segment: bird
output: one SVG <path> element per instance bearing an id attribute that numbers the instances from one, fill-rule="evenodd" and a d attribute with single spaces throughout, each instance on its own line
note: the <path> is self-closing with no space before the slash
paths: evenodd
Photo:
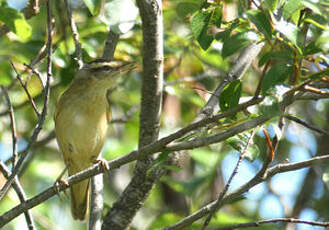
<path id="1" fill-rule="evenodd" d="M 56 139 L 63 156 L 66 167 L 70 176 L 90 167 L 97 162 L 105 141 L 107 133 L 107 125 L 111 118 L 110 105 L 106 97 L 107 90 L 114 87 L 117 81 L 118 77 L 135 68 L 135 64 L 119 61 L 107 61 L 99 59 L 86 64 L 78 71 L 67 89 L 62 95 L 58 101 L 54 115 Z M 70 190 L 71 198 L 71 212 L 74 219 L 83 221 L 85 219 L 88 207 L 89 183 L 89 178 L 71 186 Z"/>

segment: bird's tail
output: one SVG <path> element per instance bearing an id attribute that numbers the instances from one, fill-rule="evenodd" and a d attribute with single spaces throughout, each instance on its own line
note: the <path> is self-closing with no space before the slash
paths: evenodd
<path id="1" fill-rule="evenodd" d="M 74 219 L 83 220 L 85 219 L 88 207 L 89 181 L 90 180 L 85 180 L 83 181 L 73 185 L 71 188 L 71 207 L 72 215 Z"/>

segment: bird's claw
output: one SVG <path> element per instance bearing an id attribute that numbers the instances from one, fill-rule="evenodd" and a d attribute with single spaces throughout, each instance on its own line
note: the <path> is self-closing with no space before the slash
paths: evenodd
<path id="1" fill-rule="evenodd" d="M 109 171 L 110 167 L 107 161 L 103 159 L 98 159 L 93 163 L 97 163 L 100 164 L 105 171 Z"/>
<path id="2" fill-rule="evenodd" d="M 57 195 L 59 196 L 59 191 L 60 193 L 59 189 L 60 185 L 61 184 L 67 187 L 69 186 L 68 182 L 62 179 L 57 179 L 55 183 L 54 184 L 54 188 Z M 64 194 L 67 195 L 66 192 L 66 190 L 64 190 Z"/>

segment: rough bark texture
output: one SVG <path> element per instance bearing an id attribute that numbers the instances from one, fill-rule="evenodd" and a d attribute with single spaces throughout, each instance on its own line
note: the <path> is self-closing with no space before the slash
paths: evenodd
<path id="1" fill-rule="evenodd" d="M 161 0 L 138 0 L 137 3 L 142 20 L 143 32 L 143 69 L 142 92 L 142 96 L 140 120 L 139 147 L 140 148 L 154 141 L 158 138 L 162 99 L 163 79 L 163 37 L 162 14 L 162 4 Z M 133 178 L 120 197 L 114 204 L 112 209 L 106 215 L 102 228 L 104 230 L 109 229 L 113 230 L 120 229 L 126 229 L 150 192 L 156 179 L 163 170 L 153 170 L 149 174 L 147 170 L 151 167 L 152 160 L 151 156 L 137 162 Z"/>

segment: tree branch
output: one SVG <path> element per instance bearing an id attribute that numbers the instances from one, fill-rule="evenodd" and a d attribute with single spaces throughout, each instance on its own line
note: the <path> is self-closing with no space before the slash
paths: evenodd
<path id="1" fill-rule="evenodd" d="M 214 215 L 217 210 L 218 210 L 222 203 L 223 199 L 227 192 L 230 186 L 233 179 L 238 172 L 238 170 L 245 156 L 250 144 L 251 144 L 251 141 L 255 133 L 255 130 L 253 130 L 248 139 L 247 143 L 242 152 L 231 175 L 224 187 L 224 188 L 221 193 L 220 193 L 216 202 L 214 206 L 210 212 L 208 216 L 203 225 L 201 230 L 205 230 L 206 228 L 209 224 L 211 219 Z"/>
<path id="2" fill-rule="evenodd" d="M 229 203 L 246 192 L 252 187 L 271 178 L 272 177 L 277 174 L 280 173 L 297 170 L 304 168 L 309 167 L 316 164 L 321 164 L 329 162 L 329 154 L 326 155 L 315 157 L 305 161 L 294 163 L 278 164 L 272 167 L 267 169 L 264 173 L 261 173 L 265 167 L 264 166 L 256 176 L 236 190 L 226 195 L 223 200 L 223 204 Z M 164 230 L 171 230 L 180 229 L 184 227 L 188 226 L 194 222 L 209 214 L 210 210 L 215 206 L 216 202 L 217 201 L 213 201 L 190 215 L 184 218 L 175 224 L 164 228 Z"/>
<path id="3" fill-rule="evenodd" d="M 78 69 L 81 69 L 83 65 L 82 56 L 82 50 L 81 45 L 79 41 L 79 35 L 77 27 L 72 17 L 72 13 L 71 8 L 68 2 L 68 0 L 64 0 L 66 9 L 67 11 L 67 15 L 69 20 L 70 26 L 72 33 L 72 35 L 75 45 L 76 56 L 76 60 L 78 65 Z"/>
<path id="4" fill-rule="evenodd" d="M 276 218 L 274 219 L 270 219 L 257 221 L 255 222 L 239 224 L 216 228 L 216 230 L 230 230 L 244 228 L 254 227 L 258 227 L 261 225 L 266 224 L 283 222 L 288 223 L 307 224 L 307 225 L 318 226 L 327 227 L 329 226 L 329 222 L 325 222 L 311 221 L 304 220 L 292 218 Z"/>
<path id="5" fill-rule="evenodd" d="M 115 50 L 120 36 L 111 30 L 108 34 L 107 40 L 106 40 L 104 49 L 102 58 L 108 61 L 113 60 Z"/>
<path id="6" fill-rule="evenodd" d="M 159 131 L 162 100 L 163 80 L 163 36 L 162 13 L 162 0 L 137 0 L 136 2 L 139 9 L 142 21 L 143 41 L 143 66 L 142 89 L 139 138 L 139 149 L 157 140 Z M 140 208 L 152 188 L 154 183 L 154 179 L 147 176 L 147 169 L 152 165 L 152 157 L 143 158 L 140 156 L 137 162 L 132 180 L 118 199 L 113 205 L 112 209 L 105 216 L 102 228 L 104 230 L 109 229 L 113 230 L 120 229 L 125 229 L 131 222 L 136 213 Z"/>
<path id="7" fill-rule="evenodd" d="M 13 184 L 13 188 L 15 191 L 21 203 L 25 202 L 26 200 L 26 196 L 22 187 L 21 186 L 19 181 L 16 176 L 14 179 Z M 31 213 L 30 210 L 26 210 L 24 213 L 25 218 L 26 220 L 27 226 L 29 230 L 33 230 L 37 228 L 35 228 L 33 218 Z M 0 169 L 1 173 L 6 177 L 4 178 L 9 178 L 10 174 L 10 172 L 7 168 L 3 163 L 4 162 L 0 162 Z"/>
<path id="8" fill-rule="evenodd" d="M 12 106 L 8 93 L 5 87 L 3 86 L 1 86 L 1 88 L 3 92 L 7 102 L 9 109 L 8 109 L 10 113 L 9 113 L 11 129 L 12 137 L 12 156 L 11 160 L 12 164 L 12 169 L 14 169 L 16 164 L 17 158 L 17 137 L 15 120 L 13 107 Z"/>

